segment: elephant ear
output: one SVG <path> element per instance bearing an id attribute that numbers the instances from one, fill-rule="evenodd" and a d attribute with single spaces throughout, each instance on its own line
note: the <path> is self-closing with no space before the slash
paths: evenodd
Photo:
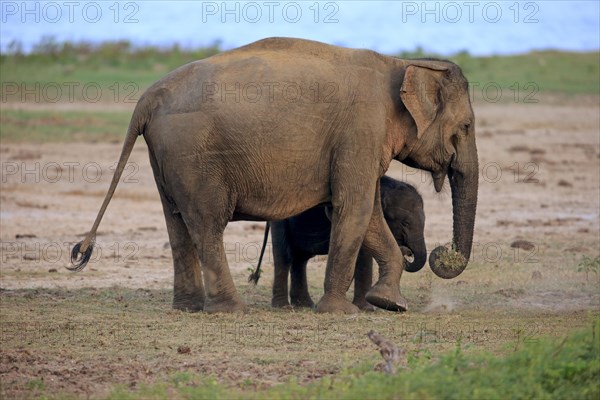
<path id="1" fill-rule="evenodd" d="M 436 71 L 442 71 L 447 69 L 443 67 L 435 66 L 408 65 L 406 68 L 403 82 L 400 90 L 400 94 L 402 101 L 414 120 L 417 128 L 417 137 L 420 139 L 435 119 L 439 109 L 439 96 L 440 88 L 436 76 Z"/>

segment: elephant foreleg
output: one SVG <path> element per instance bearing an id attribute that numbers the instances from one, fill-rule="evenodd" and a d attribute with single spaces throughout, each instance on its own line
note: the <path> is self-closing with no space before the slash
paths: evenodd
<path id="1" fill-rule="evenodd" d="M 363 245 L 366 251 L 374 257 L 379 266 L 379 279 L 375 285 L 366 293 L 366 300 L 370 303 L 378 307 L 389 310 L 398 311 L 407 311 L 407 303 L 400 293 L 400 278 L 404 268 L 404 259 L 400 249 L 384 218 L 380 202 L 380 193 L 378 189 L 376 196 L 376 200 L 373 211 L 364 240 Z"/>
<path id="2" fill-rule="evenodd" d="M 346 293 L 352 281 L 354 274 L 354 269 L 358 253 L 366 231 L 373 208 L 373 200 L 377 184 L 366 180 L 350 182 L 343 179 L 336 180 L 334 176 L 333 181 L 337 183 L 332 188 L 332 194 L 331 232 L 324 286 L 325 292 L 316 308 L 318 312 L 329 312 L 358 313 L 359 309 L 346 298 Z M 351 164 L 339 162 L 340 169 L 339 174 L 340 178 L 353 176 L 342 168 Z"/>

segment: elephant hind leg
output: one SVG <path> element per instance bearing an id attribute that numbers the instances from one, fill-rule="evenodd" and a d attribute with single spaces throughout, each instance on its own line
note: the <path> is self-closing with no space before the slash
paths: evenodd
<path id="1" fill-rule="evenodd" d="M 206 294 L 204 306 L 204 311 L 211 313 L 244 311 L 246 307 L 235 288 L 226 257 L 223 240 L 224 231 L 229 219 L 227 210 L 215 207 L 216 203 L 226 205 L 226 201 L 219 202 L 219 195 L 214 190 L 211 198 L 216 200 L 210 204 L 210 210 L 202 205 L 190 204 L 182 210 L 183 217 L 185 221 L 196 249 L 202 268 Z M 208 194 L 200 193 L 197 198 L 209 198 Z"/>
<path id="2" fill-rule="evenodd" d="M 192 312 L 202 311 L 204 307 L 205 293 L 202 278 L 202 274 L 198 256 L 190 235 L 181 215 L 167 198 L 163 191 L 159 190 L 166 222 L 173 259 L 174 273 L 173 309 Z"/>

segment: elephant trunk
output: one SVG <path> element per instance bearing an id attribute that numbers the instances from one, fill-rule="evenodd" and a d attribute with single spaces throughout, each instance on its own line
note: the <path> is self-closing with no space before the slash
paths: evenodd
<path id="1" fill-rule="evenodd" d="M 453 235 L 452 250 L 448 251 L 445 247 L 439 247 L 433 250 L 429 259 L 430 267 L 437 276 L 446 279 L 451 279 L 461 274 L 466 267 L 471 254 L 477 202 L 478 178 L 478 165 L 475 151 L 475 162 L 455 162 L 450 166 L 448 175 L 452 192 L 453 216 Z"/>
<path id="2" fill-rule="evenodd" d="M 421 241 L 407 243 L 407 247 L 412 251 L 413 255 L 413 261 L 407 262 L 405 267 L 405 271 L 410 272 L 416 272 L 422 269 L 425 264 L 427 260 L 427 252 L 424 237 Z"/>

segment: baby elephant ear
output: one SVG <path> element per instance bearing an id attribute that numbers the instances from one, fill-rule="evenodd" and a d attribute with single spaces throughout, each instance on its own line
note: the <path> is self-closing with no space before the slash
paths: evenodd
<path id="1" fill-rule="evenodd" d="M 435 75 L 440 73 L 428 68 L 414 65 L 410 65 L 406 68 L 403 82 L 400 91 L 401 99 L 415 122 L 417 129 L 417 136 L 419 140 L 436 118 L 439 107 L 438 101 L 440 88 Z"/>

